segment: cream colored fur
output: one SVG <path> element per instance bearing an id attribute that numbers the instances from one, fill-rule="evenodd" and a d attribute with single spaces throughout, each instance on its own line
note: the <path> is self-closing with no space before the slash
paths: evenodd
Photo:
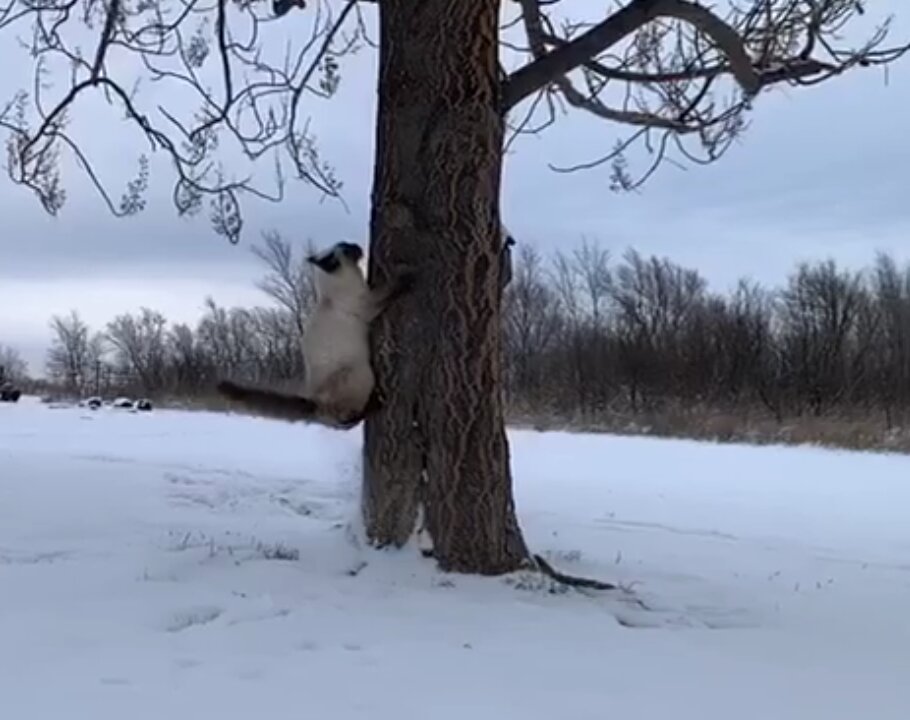
<path id="1" fill-rule="evenodd" d="M 308 259 L 314 267 L 317 303 L 306 323 L 302 346 L 306 374 L 300 395 L 290 395 L 271 390 L 251 388 L 227 381 L 219 383 L 218 390 L 227 397 L 261 414 L 291 421 L 315 422 L 334 427 L 349 428 L 358 423 L 377 399 L 373 396 L 375 379 L 370 360 L 369 325 L 394 296 L 407 290 L 411 278 L 402 275 L 390 286 L 377 290 L 369 289 L 360 265 L 363 253 L 358 246 L 348 243 L 338 243 L 326 252 Z"/>
<path id="2" fill-rule="evenodd" d="M 369 325 L 376 313 L 376 304 L 358 263 L 342 256 L 340 269 L 331 274 L 316 269 L 317 307 L 307 320 L 302 345 L 306 373 L 303 394 L 323 407 L 356 412 L 365 406 L 374 387 L 375 379 L 370 362 L 369 339 Z"/>

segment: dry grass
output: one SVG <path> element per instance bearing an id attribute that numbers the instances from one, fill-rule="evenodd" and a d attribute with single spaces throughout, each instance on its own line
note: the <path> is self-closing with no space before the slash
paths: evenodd
<path id="1" fill-rule="evenodd" d="M 596 415 L 557 416 L 553 414 L 514 409 L 509 415 L 510 425 L 518 427 L 528 427 L 540 430 L 562 430 L 691 439 L 719 442 L 764 445 L 810 445 L 840 449 L 910 453 L 910 427 L 888 428 L 882 416 L 876 418 L 866 414 L 818 417 L 806 415 L 786 418 L 781 422 L 767 413 L 755 410 L 715 410 L 707 408 L 678 408 L 644 413 L 603 413 Z"/>
<path id="2" fill-rule="evenodd" d="M 910 426 L 888 428 L 883 415 L 859 414 L 816 417 L 807 415 L 786 418 L 782 422 L 760 409 L 717 409 L 683 406 L 656 411 L 635 413 L 607 411 L 595 414 L 567 414 L 513 406 L 508 413 L 508 423 L 514 427 L 553 430 L 692 439 L 717 442 L 763 445 L 810 445 L 839 449 L 910 453 Z M 157 406 L 192 411 L 224 412 L 230 409 L 229 403 L 215 393 L 191 398 L 159 398 Z"/>

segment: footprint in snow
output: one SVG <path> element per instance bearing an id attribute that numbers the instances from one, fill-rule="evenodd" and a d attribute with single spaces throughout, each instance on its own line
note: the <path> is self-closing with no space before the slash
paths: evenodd
<path id="1" fill-rule="evenodd" d="M 165 627 L 166 632 L 178 632 L 186 630 L 194 626 L 203 625 L 207 624 L 215 620 L 222 615 L 224 611 L 222 608 L 214 606 L 197 606 L 197 607 L 175 612 Z"/>

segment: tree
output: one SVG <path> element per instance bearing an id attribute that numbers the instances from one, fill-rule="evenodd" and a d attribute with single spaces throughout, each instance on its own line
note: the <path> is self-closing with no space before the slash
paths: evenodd
<path id="1" fill-rule="evenodd" d="M 876 259 L 873 278 L 873 291 L 882 321 L 879 344 L 874 353 L 875 360 L 873 373 L 877 399 L 884 407 L 889 428 L 894 424 L 894 406 L 905 409 L 910 401 L 910 272 L 900 270 L 892 257 L 881 254 Z"/>
<path id="2" fill-rule="evenodd" d="M 73 394 L 81 394 L 85 387 L 88 379 L 91 363 L 91 346 L 90 329 L 75 310 L 71 310 L 68 316 L 53 316 L 50 324 L 53 335 L 47 358 L 47 372 L 51 378 L 63 384 L 67 391 Z"/>
<path id="3" fill-rule="evenodd" d="M 119 315 L 107 325 L 106 336 L 115 349 L 117 361 L 121 369 L 136 376 L 143 391 L 149 394 L 154 394 L 162 389 L 168 348 L 166 326 L 167 322 L 164 316 L 158 312 L 147 308 L 142 308 L 138 315 L 123 314 Z"/>
<path id="4" fill-rule="evenodd" d="M 27 364 L 18 350 L 14 347 L 0 343 L 0 368 L 2 368 L 0 375 L 5 379 L 15 383 L 19 383 L 26 379 L 28 368 Z"/>
<path id="5" fill-rule="evenodd" d="M 541 267 L 541 256 L 531 245 L 521 245 L 514 273 L 503 299 L 505 367 L 510 376 L 507 381 L 507 387 L 527 398 L 545 386 L 540 359 L 554 343 L 560 324 L 559 305 L 551 288 L 547 286 Z"/>
<path id="6" fill-rule="evenodd" d="M 756 0 L 728 5 L 721 14 L 689 0 L 627 0 L 595 22 L 559 20 L 559 3 L 523 0 L 506 5 L 519 14 L 500 23 L 499 3 L 468 0 L 423 0 L 418 11 L 410 0 L 375 2 L 379 31 L 377 151 L 372 199 L 370 275 L 381 282 L 400 264 L 419 266 L 421 287 L 380 319 L 374 339 L 378 377 L 388 404 L 365 425 L 364 506 L 367 534 L 375 545 L 403 545 L 421 516 L 433 539 L 436 561 L 445 569 L 494 574 L 516 569 L 529 559 L 515 516 L 502 405 L 499 200 L 502 152 L 519 135 L 538 131 L 554 119 L 560 102 L 633 130 L 606 156 L 574 168 L 611 163 L 615 190 L 637 188 L 673 149 L 696 162 L 715 161 L 743 131 L 748 110 L 762 90 L 776 84 L 806 85 L 822 82 L 853 68 L 892 62 L 908 47 L 885 48 L 887 21 L 856 49 L 843 46 L 843 30 L 866 6 L 856 0 Z M 42 79 L 50 62 L 59 61 L 71 72 L 71 85 L 55 103 L 21 93 L 1 121 L 9 130 L 12 179 L 34 190 L 49 212 L 58 212 L 64 198 L 57 170 L 59 151 L 73 151 L 113 212 L 124 216 L 141 210 L 150 165 L 144 158 L 118 204 L 111 199 L 63 122 L 75 100 L 85 92 L 100 91 L 169 159 L 176 174 L 174 198 L 180 214 L 198 212 L 208 197 L 215 230 L 236 241 L 242 229 L 241 198 L 245 195 L 281 200 L 287 164 L 294 175 L 328 195 L 340 198 L 341 184 L 320 157 L 299 105 L 304 94 L 330 96 L 338 86 L 340 56 L 368 41 L 368 2 L 318 1 L 286 17 L 311 16 L 313 31 L 307 36 L 290 24 L 302 50 L 281 63 L 280 32 L 264 21 L 261 2 L 184 0 L 166 12 L 159 3 L 88 2 L 80 15 L 73 11 L 77 0 L 12 2 L 0 26 L 35 22 L 34 47 Z M 182 119 L 174 109 L 142 110 L 127 75 L 115 74 L 115 66 L 185 90 L 202 107 Z M 225 165 L 268 156 L 282 159 L 271 191 Z M 92 54 L 81 52 L 65 34 L 81 21 L 100 28 Z M 627 154 L 637 140 L 651 151 L 648 166 L 635 174 Z M 501 39 L 524 64 L 508 74 L 499 63 Z M 520 48 L 508 37 L 523 32 Z"/>
<path id="7" fill-rule="evenodd" d="M 789 281 L 787 289 L 781 293 L 782 347 L 788 366 L 793 369 L 793 381 L 801 398 L 807 398 L 813 414 L 822 415 L 827 403 L 837 403 L 842 395 L 849 392 L 860 377 L 863 357 L 871 348 L 871 336 L 877 329 L 878 317 L 869 311 L 871 304 L 860 274 L 839 270 L 833 260 L 811 266 L 803 262 Z"/>
<path id="8" fill-rule="evenodd" d="M 168 355 L 170 359 L 172 380 L 176 387 L 184 391 L 198 391 L 206 372 L 207 358 L 199 340 L 192 328 L 182 322 L 172 325 L 167 340 L 168 348 Z"/>
<path id="9" fill-rule="evenodd" d="M 298 333 L 302 337 L 304 330 L 304 320 L 315 301 L 315 287 L 309 265 L 303 257 L 295 257 L 292 245 L 281 237 L 280 233 L 274 231 L 265 233 L 263 245 L 253 247 L 254 254 L 265 264 L 270 272 L 258 283 L 258 287 L 282 307 L 290 312 L 295 321 Z M 307 252 L 312 253 L 314 248 L 310 242 Z"/>
<path id="10" fill-rule="evenodd" d="M 100 333 L 92 333 L 90 328 L 82 319 L 77 311 L 71 310 L 67 316 L 53 316 L 50 323 L 53 336 L 47 355 L 46 368 L 50 378 L 63 386 L 67 392 L 76 395 L 83 394 L 94 382 L 94 390 L 98 391 L 100 367 L 107 349 L 104 335 Z"/>
<path id="11" fill-rule="evenodd" d="M 501 393 L 499 261 L 501 242 L 498 206 L 504 126 L 500 106 L 496 3 L 474 3 L 427 0 L 418 14 L 407 0 L 390 0 L 380 5 L 380 64 L 377 151 L 372 202 L 370 272 L 381 280 L 398 264 L 420 265 L 421 279 L 417 292 L 379 320 L 375 353 L 378 375 L 389 389 L 385 409 L 368 420 L 365 428 L 364 509 L 368 537 L 375 545 L 404 545 L 420 516 L 433 540 L 433 553 L 442 569 L 496 574 L 516 569 L 529 556 L 514 511 Z"/>

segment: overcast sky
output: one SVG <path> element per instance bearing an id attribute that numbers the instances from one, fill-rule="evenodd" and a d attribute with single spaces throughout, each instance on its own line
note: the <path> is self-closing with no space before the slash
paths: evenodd
<path id="1" fill-rule="evenodd" d="M 910 205 L 906 175 L 910 160 L 910 61 L 909 57 L 890 69 L 887 86 L 881 69 L 858 71 L 815 88 L 777 90 L 761 95 L 746 137 L 719 162 L 709 167 L 664 168 L 636 195 L 610 193 L 608 168 L 568 175 L 554 173 L 547 166 L 588 160 L 609 150 L 625 130 L 585 116 L 573 115 L 541 137 L 524 139 L 506 161 L 503 218 L 519 242 L 533 244 L 545 252 L 577 246 L 583 236 L 598 240 L 618 257 L 629 245 L 699 269 L 720 290 L 743 276 L 778 284 L 799 260 L 830 257 L 856 268 L 869 263 L 878 249 L 910 261 Z M 320 246 L 345 238 L 366 241 L 373 140 L 375 56 L 371 51 L 343 60 L 341 92 L 330 102 L 310 106 L 323 155 L 338 168 L 350 213 L 298 183 L 281 206 L 246 203 L 248 229 L 240 246 L 212 234 L 205 216 L 190 220 L 177 220 L 168 199 L 170 176 L 159 176 L 149 208 L 136 218 L 114 220 L 75 170 L 65 177 L 69 199 L 59 218 L 46 216 L 35 197 L 0 174 L 0 204 L 5 222 L 0 238 L 0 342 L 18 347 L 36 372 L 42 371 L 50 316 L 75 308 L 97 329 L 118 313 L 149 305 L 173 320 L 190 321 L 198 317 L 207 294 L 224 304 L 266 302 L 253 283 L 262 272 L 249 247 L 269 227 L 302 244 L 309 236 Z M 137 153 L 146 149 L 134 133 L 118 129 L 119 113 L 91 100 L 78 106 L 73 121 L 100 168 L 116 181 L 130 176 Z M 0 56 L 3 67 L 24 68 L 22 51 L 9 49 Z M 0 81 L 1 97 L 8 98 L 23 81 L 10 74 Z M 900 6 L 898 0 L 877 0 L 875 9 Z M 910 28 L 910 17 L 903 19 L 897 30 Z M 0 43 L 11 44 L 11 38 L 0 34 Z"/>

